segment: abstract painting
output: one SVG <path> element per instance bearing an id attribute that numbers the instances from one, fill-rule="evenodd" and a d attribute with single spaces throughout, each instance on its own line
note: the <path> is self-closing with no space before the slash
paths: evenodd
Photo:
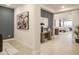
<path id="1" fill-rule="evenodd" d="M 22 13 L 17 15 L 17 29 L 29 30 L 29 12 L 24 12 Z"/>

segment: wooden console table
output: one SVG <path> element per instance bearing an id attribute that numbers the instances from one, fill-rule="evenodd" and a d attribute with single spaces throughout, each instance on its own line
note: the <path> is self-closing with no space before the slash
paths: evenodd
<path id="1" fill-rule="evenodd" d="M 42 32 L 41 35 L 41 43 L 45 42 L 45 39 L 50 40 L 51 40 L 51 32 L 49 31 L 47 32 Z"/>

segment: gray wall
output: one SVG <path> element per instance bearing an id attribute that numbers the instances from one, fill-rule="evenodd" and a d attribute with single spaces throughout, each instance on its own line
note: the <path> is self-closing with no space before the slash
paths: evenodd
<path id="1" fill-rule="evenodd" d="M 14 36 L 14 10 L 12 9 L 7 8 L 3 7 L 0 6 L 0 35 L 1 33 L 3 35 L 3 39 L 13 38 Z M 9 36 L 10 36 L 10 37 L 9 38 Z"/>
<path id="2" fill-rule="evenodd" d="M 52 34 L 53 32 L 53 13 L 50 12 L 45 10 L 41 9 L 41 17 L 45 17 L 48 18 L 48 27 L 51 28 Z"/>

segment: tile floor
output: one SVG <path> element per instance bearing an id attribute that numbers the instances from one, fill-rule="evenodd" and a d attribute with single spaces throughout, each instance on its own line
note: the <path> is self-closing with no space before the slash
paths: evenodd
<path id="1" fill-rule="evenodd" d="M 73 45 L 72 40 L 72 32 L 68 32 L 64 33 L 61 33 L 58 35 L 54 37 L 55 38 L 45 43 L 41 44 L 40 53 L 40 54 L 45 55 L 68 55 L 79 54 L 79 44 Z"/>
<path id="2" fill-rule="evenodd" d="M 42 44 L 41 43 L 40 51 L 40 55 L 75 55 L 73 54 L 78 55 L 79 55 L 79 44 L 75 44 L 75 46 L 72 42 L 72 33 L 71 32 L 67 32 L 65 33 L 61 33 L 53 38 L 53 39 L 49 41 Z M 32 50 L 29 48 L 28 48 L 17 41 L 15 40 L 5 40 L 3 43 L 3 52 L 0 53 L 0 55 L 31 55 L 32 54 Z"/>
<path id="3" fill-rule="evenodd" d="M 0 55 L 28 55 L 32 54 L 32 50 L 29 48 L 23 45 L 17 41 L 12 39 L 10 40 L 4 40 L 3 43 L 3 52 L 0 52 Z"/>

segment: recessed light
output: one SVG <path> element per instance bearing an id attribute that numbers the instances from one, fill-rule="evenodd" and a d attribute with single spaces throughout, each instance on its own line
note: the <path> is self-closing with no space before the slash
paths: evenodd
<path id="1" fill-rule="evenodd" d="M 62 8 L 65 8 L 63 5 Z"/>
<path id="2" fill-rule="evenodd" d="M 10 6 L 10 4 L 5 4 L 8 6 Z"/>

